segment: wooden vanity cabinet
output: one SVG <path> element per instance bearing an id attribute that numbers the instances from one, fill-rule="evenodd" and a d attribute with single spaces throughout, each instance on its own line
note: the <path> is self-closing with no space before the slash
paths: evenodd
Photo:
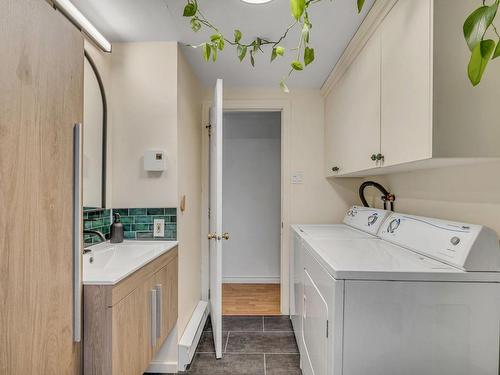
<path id="1" fill-rule="evenodd" d="M 177 320 L 178 300 L 178 249 L 174 248 L 146 265 L 115 285 L 84 285 L 84 375 L 141 375 L 148 367 L 150 362 L 174 327 Z"/>

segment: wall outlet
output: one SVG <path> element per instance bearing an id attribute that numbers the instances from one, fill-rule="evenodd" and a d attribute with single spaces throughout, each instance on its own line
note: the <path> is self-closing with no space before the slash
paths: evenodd
<path id="1" fill-rule="evenodd" d="M 296 171 L 292 174 L 291 183 L 294 184 L 302 184 L 304 180 L 304 172 L 300 171 Z"/>
<path id="2" fill-rule="evenodd" d="M 154 219 L 154 227 L 153 236 L 156 237 L 164 237 L 164 233 L 165 223 L 164 219 Z"/>

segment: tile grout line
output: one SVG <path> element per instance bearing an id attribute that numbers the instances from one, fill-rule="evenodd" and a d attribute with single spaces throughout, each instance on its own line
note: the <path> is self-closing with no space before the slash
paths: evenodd
<path id="1" fill-rule="evenodd" d="M 225 345 L 224 349 L 224 353 L 228 352 L 227 351 L 227 347 L 229 339 L 230 333 L 230 331 L 228 331 L 228 332 Z"/>
<path id="2" fill-rule="evenodd" d="M 265 332 L 265 327 L 264 316 L 262 316 L 262 332 Z"/>
<path id="3" fill-rule="evenodd" d="M 262 354 L 264 355 L 264 375 L 267 375 L 267 371 L 266 358 L 266 353 Z"/>

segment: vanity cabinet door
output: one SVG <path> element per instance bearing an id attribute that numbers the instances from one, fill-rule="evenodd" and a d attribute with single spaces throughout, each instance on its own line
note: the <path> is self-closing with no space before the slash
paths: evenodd
<path id="1" fill-rule="evenodd" d="M 153 344 L 156 345 L 157 340 L 152 339 L 152 334 L 152 304 L 153 278 L 150 278 L 126 297 L 111 308 L 112 330 L 112 371 L 113 375 L 133 375 L 142 374 L 149 364 L 154 352 Z"/>
<path id="2" fill-rule="evenodd" d="M 381 128 L 381 152 L 384 156 L 383 166 L 393 165 L 425 159 L 432 157 L 432 77 L 431 22 L 432 0 L 400 0 L 394 7 L 384 21 L 381 28 L 382 42 Z"/>
<path id="3" fill-rule="evenodd" d="M 178 258 L 176 258 L 156 273 L 154 279 L 154 286 L 156 290 L 157 296 L 157 348 L 161 347 L 161 346 L 175 325 L 178 314 L 178 290 L 177 286 L 178 274 Z"/>

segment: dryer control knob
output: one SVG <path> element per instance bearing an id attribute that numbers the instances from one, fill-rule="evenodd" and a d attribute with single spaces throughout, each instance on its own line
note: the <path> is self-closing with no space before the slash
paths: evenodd
<path id="1" fill-rule="evenodd" d="M 456 246 L 457 245 L 460 243 L 460 238 L 456 236 L 455 236 L 453 237 L 452 237 L 450 241 L 452 245 Z"/>

